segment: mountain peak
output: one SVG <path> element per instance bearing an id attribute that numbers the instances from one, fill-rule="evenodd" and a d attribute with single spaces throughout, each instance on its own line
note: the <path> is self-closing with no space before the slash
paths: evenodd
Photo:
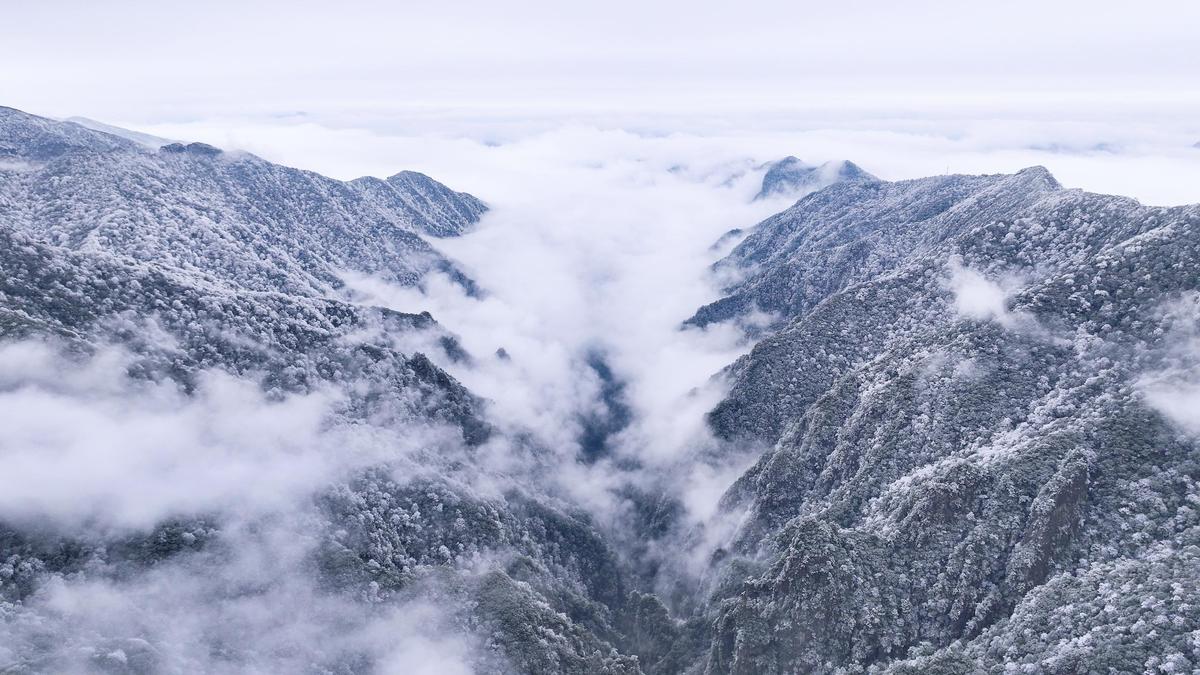
<path id="1" fill-rule="evenodd" d="M 847 180 L 878 180 L 877 177 L 863 169 L 858 165 L 848 160 L 843 160 L 839 162 L 830 162 L 823 166 L 833 165 L 837 167 L 837 175 L 840 179 Z"/>
<path id="2" fill-rule="evenodd" d="M 1046 167 L 1040 165 L 1036 165 L 1019 170 L 1015 175 L 1024 179 L 1037 181 L 1045 184 L 1045 186 L 1056 189 L 1062 186 Z"/>
<path id="3" fill-rule="evenodd" d="M 854 181 L 875 181 L 877 178 L 854 163 L 846 160 L 829 161 L 817 166 L 807 164 L 794 156 L 788 156 L 771 164 L 763 178 L 761 189 L 754 200 L 785 196 L 796 198 L 835 183 Z"/>
<path id="4" fill-rule="evenodd" d="M 426 174 L 420 172 L 409 170 L 402 170 L 388 177 L 386 180 L 390 182 L 399 182 L 403 181 L 427 183 L 437 182 Z"/>

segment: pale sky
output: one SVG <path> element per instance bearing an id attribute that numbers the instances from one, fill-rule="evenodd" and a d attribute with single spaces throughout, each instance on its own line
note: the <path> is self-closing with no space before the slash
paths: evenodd
<path id="1" fill-rule="evenodd" d="M 632 131 L 647 138 L 683 133 L 705 141 L 679 144 L 680 160 L 698 154 L 765 161 L 792 153 L 811 161 L 850 158 L 888 180 L 947 172 L 1010 172 L 1032 164 L 1046 164 L 1065 185 L 1134 196 L 1157 205 L 1200 201 L 1200 24 L 1200 3 L 1193 0 L 972 2 L 929 0 L 899 2 L 553 1 L 324 2 L 0 0 L 6 5 L 0 25 L 0 103 L 51 117 L 83 116 L 180 140 L 200 140 L 343 178 L 414 168 L 471 190 L 484 190 L 512 156 L 487 149 L 571 127 Z M 570 151 L 602 154 L 602 145 Z"/>
<path id="2" fill-rule="evenodd" d="M 1065 103 L 1078 112 L 1193 113 L 1200 104 L 1200 3 L 1187 0 L 1030 2 L 771 2 L 647 1 L 565 2 L 540 0 L 409 2 L 215 1 L 209 2 L 50 0 L 7 0 L 0 30 L 0 88 L 7 104 L 54 116 L 80 115 L 145 122 L 178 121 L 213 115 L 378 114 L 421 108 L 492 116 L 599 112 L 680 113 L 871 110 L 890 114 L 944 108 L 1051 112 Z"/>

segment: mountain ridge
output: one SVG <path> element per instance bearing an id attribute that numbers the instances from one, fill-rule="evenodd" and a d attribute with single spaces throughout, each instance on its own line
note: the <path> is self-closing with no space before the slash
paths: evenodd
<path id="1" fill-rule="evenodd" d="M 1200 627 L 1200 613 L 1188 610 L 1170 630 L 1139 630 L 1190 572 L 1199 535 L 1189 501 L 1200 495 L 1193 470 L 1200 444 L 1143 394 L 1139 381 L 1194 368 L 1195 356 L 1174 346 L 1200 328 L 1200 314 L 1164 309 L 1200 296 L 1200 206 L 1145 207 L 1130 199 L 1062 189 L 1043 168 L 996 179 L 937 178 L 899 184 L 901 198 L 880 199 L 836 185 L 801 200 L 786 216 L 767 221 L 724 264 L 754 265 L 742 287 L 757 291 L 768 278 L 786 295 L 773 331 L 726 372 L 731 391 L 708 418 L 718 436 L 753 439 L 770 447 L 722 498 L 725 510 L 746 515 L 719 567 L 724 569 L 706 667 L 708 672 L 788 672 L 871 666 L 882 672 L 985 673 L 1012 663 L 1064 673 L 1108 666 L 1127 673 L 1164 654 L 1183 664 L 1194 656 L 1186 637 Z M 1098 603 L 1121 604 L 1110 591 L 1098 601 L 1089 587 L 1136 582 L 1150 605 L 1099 616 Z M 1153 562 L 1177 555 L 1176 567 Z M 857 246 L 856 255 L 828 255 Z"/>
<path id="2" fill-rule="evenodd" d="M 337 293 L 342 286 L 342 270 L 379 275 L 397 284 L 414 285 L 430 272 L 444 272 L 470 288 L 470 280 L 423 239 L 424 235 L 444 237 L 460 234 L 479 220 L 487 206 L 468 194 L 455 192 L 422 175 L 402 172 L 391 178 L 385 191 L 363 189 L 361 183 L 336 181 L 311 172 L 276 165 L 246 153 L 227 153 L 204 144 L 170 144 L 155 151 L 107 133 L 4 109 L 0 111 L 0 147 L 20 146 L 7 154 L 28 165 L 4 170 L 6 179 L 0 190 L 0 218 L 40 237 L 68 247 L 111 250 L 141 259 L 169 259 L 175 266 L 218 279 L 228 279 L 240 287 L 316 295 Z"/>

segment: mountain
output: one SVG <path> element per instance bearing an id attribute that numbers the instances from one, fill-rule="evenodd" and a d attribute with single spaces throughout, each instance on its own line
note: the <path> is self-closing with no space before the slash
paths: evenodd
<path id="1" fill-rule="evenodd" d="M 412 223 L 420 223 L 418 228 L 421 233 L 437 237 L 450 237 L 460 235 L 479 219 L 487 209 L 483 203 L 467 194 L 455 192 L 438 182 L 421 173 L 410 171 L 403 171 L 383 180 L 372 177 L 359 178 L 349 182 L 363 197 L 365 201 L 384 213 L 394 213 Z"/>
<path id="2" fill-rule="evenodd" d="M 115 135 L 0 108 L 0 487 L 0 669 L 10 672 L 391 672 L 419 662 L 441 670 L 512 673 L 770 673 L 1191 672 L 1200 664 L 1200 436 L 1200 206 L 1164 208 L 1064 188 L 1040 166 L 1012 174 L 833 181 L 759 224 L 715 268 L 727 295 L 695 313 L 692 324 L 742 323 L 754 348 L 716 376 L 728 392 L 706 417 L 712 436 L 685 463 L 756 457 L 724 493 L 712 521 L 694 523 L 678 487 L 690 466 L 644 467 L 608 447 L 636 415 L 618 372 L 595 350 L 583 358 L 600 385 L 593 411 L 562 422 L 580 430 L 581 457 L 566 460 L 454 377 L 476 360 L 434 316 L 376 308 L 341 290 L 340 275 L 351 271 L 416 284 L 432 269 L 455 270 L 425 239 L 465 233 L 486 209 L 481 202 L 416 173 L 341 182 L 197 143 L 148 148 Z M 607 511 L 559 488 L 564 473 L 612 480 L 588 494 L 614 498 Z"/>
<path id="3" fill-rule="evenodd" d="M 1063 189 L 1043 168 L 1030 168 L 1013 175 L 936 177 L 909 181 L 834 184 L 757 226 L 719 267 L 744 273 L 726 298 L 699 311 L 696 322 L 723 320 L 756 310 L 775 313 L 774 331 L 728 369 L 729 395 L 709 414 L 713 430 L 725 438 L 768 448 L 724 496 L 723 509 L 743 514 L 738 533 L 712 566 L 718 582 L 705 617 L 713 623 L 704 672 L 851 672 L 867 667 L 905 673 L 1044 672 L 1179 672 L 1200 664 L 1193 637 L 1200 628 L 1198 482 L 1200 442 L 1190 421 L 1200 363 L 1200 206 L 1153 209 L 1129 199 Z"/>
<path id="4" fill-rule="evenodd" d="M 755 197 L 756 200 L 779 197 L 796 198 L 831 184 L 845 182 L 870 182 L 879 180 L 850 161 L 829 161 L 818 166 L 808 165 L 792 155 L 771 163 L 763 178 L 761 188 Z"/>
<path id="5" fill-rule="evenodd" d="M 1055 194 L 1059 185 L 1045 169 L 1037 167 L 1012 175 L 974 176 L 944 176 L 897 182 L 876 181 L 839 183 L 804 197 L 793 206 L 753 227 L 750 235 L 716 266 L 739 279 L 725 288 L 725 297 L 700 309 L 688 322 L 701 326 L 734 318 L 753 311 L 766 312 L 784 320 L 806 311 L 826 297 L 857 282 L 891 270 L 929 252 L 947 238 L 976 222 L 1019 217 L 1040 197 Z M 811 264 L 819 258 L 823 265 Z"/>
<path id="6" fill-rule="evenodd" d="M 75 250 L 108 251 L 147 261 L 158 261 L 211 283 L 246 289 L 322 296 L 339 292 L 345 272 L 376 275 L 395 283 L 413 285 L 431 271 L 444 271 L 469 286 L 469 281 L 421 237 L 459 235 L 477 221 L 487 208 L 477 198 L 450 190 L 423 175 L 405 172 L 383 181 L 368 178 L 346 183 L 309 172 L 273 164 L 249 154 L 226 152 L 202 143 L 170 144 L 154 150 L 124 138 L 0 107 L 0 172 L 0 220 L 47 242 Z"/>
<path id="7" fill-rule="evenodd" d="M 223 617 L 203 639 L 238 643 L 237 653 L 195 660 L 178 655 L 166 626 L 109 626 L 94 633 L 78 629 L 76 615 L 48 613 L 39 602 L 57 578 L 135 595 L 156 570 L 206 579 L 205 604 L 242 606 L 276 587 L 288 597 L 311 586 L 361 604 L 351 618 L 320 626 L 326 630 L 368 630 L 350 620 L 370 620 L 372 607 L 409 600 L 421 589 L 446 584 L 457 632 L 483 631 L 493 647 L 477 664 L 482 669 L 520 672 L 633 673 L 637 662 L 612 647 L 633 610 L 615 555 L 584 514 L 515 489 L 484 495 L 470 487 L 476 449 L 494 433 L 483 417 L 485 405 L 414 346 L 445 360 L 469 358 L 429 315 L 410 315 L 319 298 L 208 287 L 163 266 L 102 252 L 77 252 L 49 245 L 0 225 L 0 338 L 59 344 L 67 367 L 86 371 L 103 350 L 115 344 L 133 355 L 127 366 L 130 379 L 174 383 L 189 393 L 214 370 L 244 378 L 280 400 L 334 388 L 342 394 L 326 424 L 336 429 L 393 431 L 411 439 L 429 435 L 415 458 L 370 463 L 343 478 L 333 473 L 315 497 L 312 513 L 300 512 L 305 529 L 294 533 L 268 518 L 252 527 L 311 542 L 312 550 L 297 567 L 267 566 L 274 579 L 266 586 L 229 560 L 230 555 L 254 555 L 259 545 L 240 534 L 230 514 L 185 511 L 146 530 L 97 528 L 78 535 L 20 520 L 0 521 L 0 652 L 13 672 L 160 672 L 227 664 L 356 672 L 366 656 L 321 649 L 322 642 L 288 646 L 286 658 L 268 643 L 243 642 L 262 628 Z M 442 575 L 479 557 L 513 556 L 513 561 L 482 576 L 468 573 L 449 581 Z M 6 375 L 0 379 L 0 395 L 20 395 Z M 461 442 L 439 440 L 443 428 L 453 429 Z M 537 640 L 548 635 L 557 641 L 549 647 Z"/>
<path id="8" fill-rule="evenodd" d="M 152 150 L 118 136 L 0 108 L 0 403 L 31 408 L 32 424 L 66 405 L 61 429 L 104 421 L 79 444 L 24 432 L 26 421 L 7 416 L 0 452 L 12 466 L 50 455 L 57 481 L 72 482 L 83 525 L 76 528 L 38 510 L 41 498 L 7 506 L 0 524 L 0 661 L 7 672 L 362 672 L 383 668 L 395 640 L 365 640 L 406 608 L 438 601 L 443 624 L 427 630 L 486 639 L 472 666 L 487 672 L 635 673 L 640 645 L 626 635 L 671 623 L 661 605 L 632 591 L 618 556 L 585 512 L 536 488 L 549 480 L 533 474 L 524 482 L 482 474 L 494 441 L 545 456 L 522 439 L 499 439 L 484 402 L 441 367 L 473 359 L 433 317 L 366 306 L 339 292 L 339 274 L 351 270 L 412 284 L 434 269 L 454 270 L 422 237 L 458 235 L 479 219 L 486 206 L 413 171 L 345 183 L 194 142 Z M 326 447 L 309 493 L 278 503 L 278 487 L 312 470 L 309 446 Z M 248 483 L 222 503 L 205 502 L 205 491 L 248 472 Z M 140 604 L 132 613 L 81 598 L 98 589 Z M 125 457 L 143 436 L 167 432 L 144 456 Z M 53 607 L 60 592 L 83 599 L 65 612 Z M 157 483 L 159 471 L 186 471 L 164 489 Z M 203 453 L 234 453 L 214 461 Z"/>
<path id="9" fill-rule="evenodd" d="M 345 413 L 354 417 L 426 422 L 436 420 L 453 424 L 471 442 L 481 442 L 489 431 L 480 417 L 480 402 L 421 353 L 405 353 L 396 347 L 401 338 L 448 359 L 465 358 L 455 339 L 427 314 L 412 315 L 321 298 L 238 290 L 200 284 L 171 268 L 101 252 L 78 252 L 45 244 L 0 223 L 0 336 L 6 339 L 52 339 L 83 355 L 115 342 L 136 356 L 130 370 L 150 379 L 171 379 L 190 389 L 200 373 L 216 368 L 237 376 L 255 379 L 263 389 L 304 394 L 330 382 L 346 387 Z"/>

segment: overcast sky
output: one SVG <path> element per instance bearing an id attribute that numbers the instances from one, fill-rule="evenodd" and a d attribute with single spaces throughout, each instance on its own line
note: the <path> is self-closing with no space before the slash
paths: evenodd
<path id="1" fill-rule="evenodd" d="M 808 2 L 610 1 L 580 3 L 537 0 L 412 2 L 229 2 L 9 0 L 0 29 L 0 86 L 9 104 L 53 115 L 79 114 L 150 122 L 219 114 L 370 113 L 425 107 L 499 115 L 585 111 L 690 112 L 872 109 L 893 113 L 953 104 L 994 110 L 1053 108 L 1066 100 L 1075 108 L 1148 109 L 1159 114 L 1196 109 L 1200 79 L 1200 50 L 1197 45 L 1200 3 L 1188 1 L 1098 2 Z"/>
<path id="2" fill-rule="evenodd" d="M 1200 3 L 1191 0 L 954 2 L 862 2 L 560 1 L 311 2 L 8 0 L 0 27 L 0 103 L 52 117 L 83 116 L 176 138 L 247 149 L 271 159 L 345 178 L 415 167 L 470 189 L 486 188 L 472 177 L 495 168 L 483 149 L 452 143 L 459 138 L 488 147 L 575 125 L 656 135 L 683 133 L 720 141 L 720 152 L 764 161 L 793 153 L 814 161 L 850 157 L 888 180 L 951 171 L 1008 171 L 1044 163 L 1068 186 L 1133 195 L 1154 203 L 1200 202 L 1200 81 Z"/>

